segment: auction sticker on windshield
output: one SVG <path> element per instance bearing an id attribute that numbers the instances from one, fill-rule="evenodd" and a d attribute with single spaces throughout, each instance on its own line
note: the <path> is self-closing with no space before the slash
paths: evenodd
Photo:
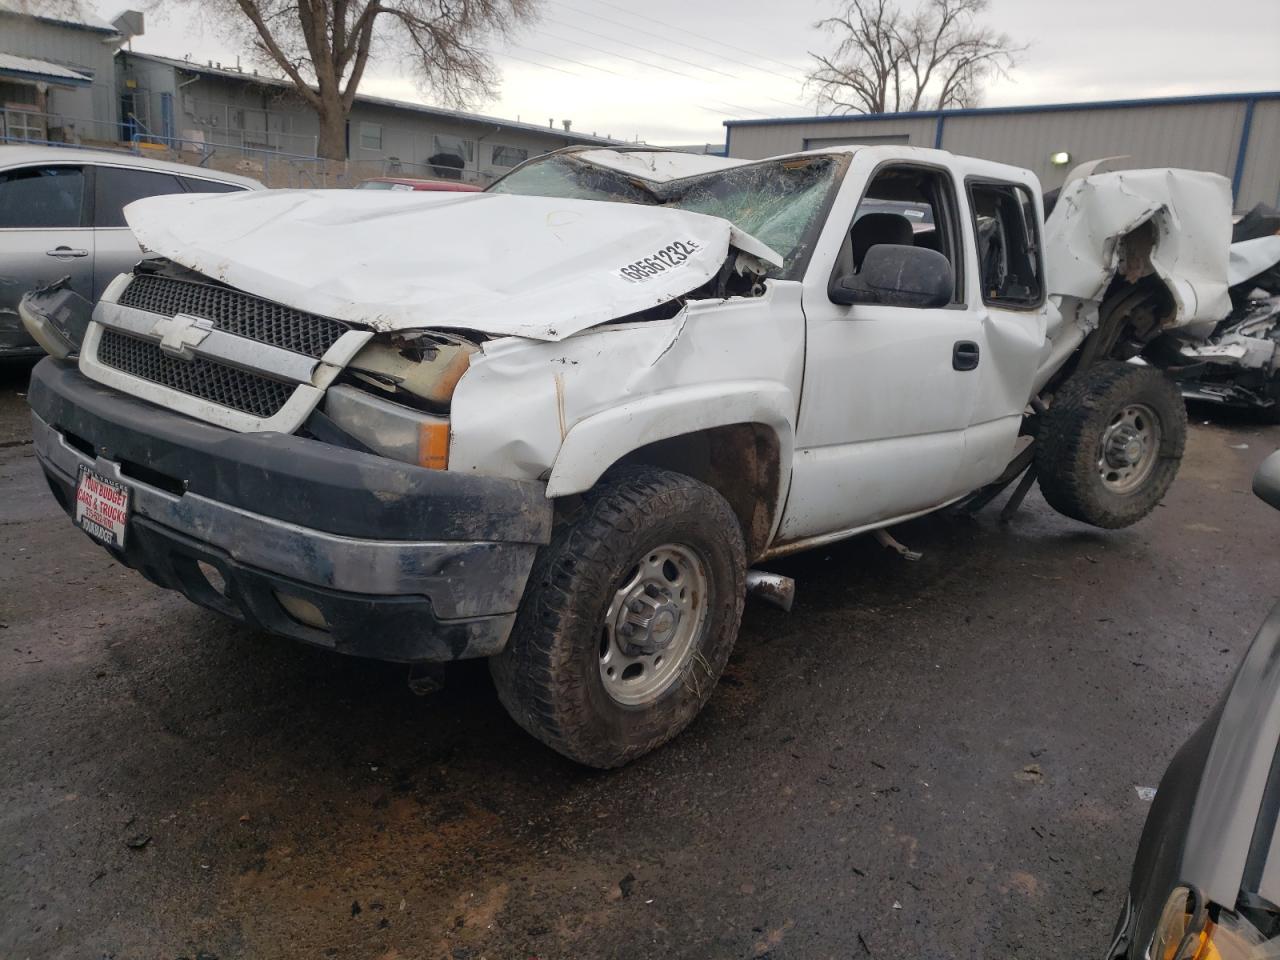
<path id="1" fill-rule="evenodd" d="M 104 477 L 82 464 L 78 470 L 74 523 L 95 539 L 106 545 L 119 549 L 123 549 L 129 509 L 130 491 L 122 484 Z"/>

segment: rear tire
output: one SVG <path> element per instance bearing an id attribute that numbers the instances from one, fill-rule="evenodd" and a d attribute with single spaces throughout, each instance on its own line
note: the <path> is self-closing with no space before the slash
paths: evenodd
<path id="1" fill-rule="evenodd" d="M 1155 368 L 1107 360 L 1071 377 L 1057 394 L 1041 423 L 1037 439 L 1036 468 L 1042 493 L 1051 506 L 1061 514 L 1102 528 L 1119 528 L 1133 524 L 1151 512 L 1164 496 L 1176 475 L 1185 445 L 1187 418 L 1184 403 L 1174 380 Z"/>
<path id="2" fill-rule="evenodd" d="M 554 531 L 552 542 L 538 553 L 508 646 L 489 663 L 499 698 L 517 723 L 548 746 L 582 764 L 601 768 L 618 767 L 666 742 L 690 723 L 708 700 L 736 640 L 745 594 L 745 546 L 737 519 L 720 493 L 689 477 L 654 467 L 620 469 L 584 495 L 581 507 Z"/>

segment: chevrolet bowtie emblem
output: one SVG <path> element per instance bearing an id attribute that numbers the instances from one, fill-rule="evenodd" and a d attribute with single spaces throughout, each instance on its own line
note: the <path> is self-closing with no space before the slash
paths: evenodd
<path id="1" fill-rule="evenodd" d="M 206 339 L 213 327 L 212 321 L 184 314 L 179 314 L 173 317 L 164 317 L 157 321 L 151 331 L 153 335 L 160 336 L 160 349 L 168 356 L 188 361 L 194 360 L 194 348 Z"/>

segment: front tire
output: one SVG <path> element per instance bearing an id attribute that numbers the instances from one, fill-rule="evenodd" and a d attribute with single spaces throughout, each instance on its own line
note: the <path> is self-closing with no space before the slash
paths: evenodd
<path id="1" fill-rule="evenodd" d="M 516 722 L 536 738 L 574 761 L 598 768 L 617 767 L 661 745 L 689 724 L 709 698 L 736 640 L 745 594 L 745 549 L 739 523 L 725 499 L 709 486 L 682 474 L 639 466 L 616 471 L 583 496 L 582 505 L 558 528 L 535 562 L 508 646 L 489 662 L 499 698 Z"/>
<path id="2" fill-rule="evenodd" d="M 1070 378 L 1054 398 L 1042 420 L 1037 437 L 1036 467 L 1041 490 L 1047 502 L 1061 514 L 1105 529 L 1129 526 L 1149 514 L 1165 495 L 1178 471 L 1185 444 L 1187 424 L 1186 409 L 1176 383 L 1153 367 L 1110 361 L 1099 363 Z"/>

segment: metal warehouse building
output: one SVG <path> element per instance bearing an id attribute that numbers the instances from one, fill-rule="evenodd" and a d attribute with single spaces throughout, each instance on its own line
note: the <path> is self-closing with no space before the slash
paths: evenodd
<path id="1" fill-rule="evenodd" d="M 1093 158 L 1125 156 L 1110 169 L 1167 166 L 1213 171 L 1231 179 L 1238 211 L 1260 202 L 1280 207 L 1280 91 L 1018 107 L 965 109 L 905 113 L 725 121 L 727 156 L 754 159 L 835 145 L 897 143 L 939 148 L 1020 166 L 1036 172 L 1046 190 L 1060 186 L 1071 166 Z"/>

